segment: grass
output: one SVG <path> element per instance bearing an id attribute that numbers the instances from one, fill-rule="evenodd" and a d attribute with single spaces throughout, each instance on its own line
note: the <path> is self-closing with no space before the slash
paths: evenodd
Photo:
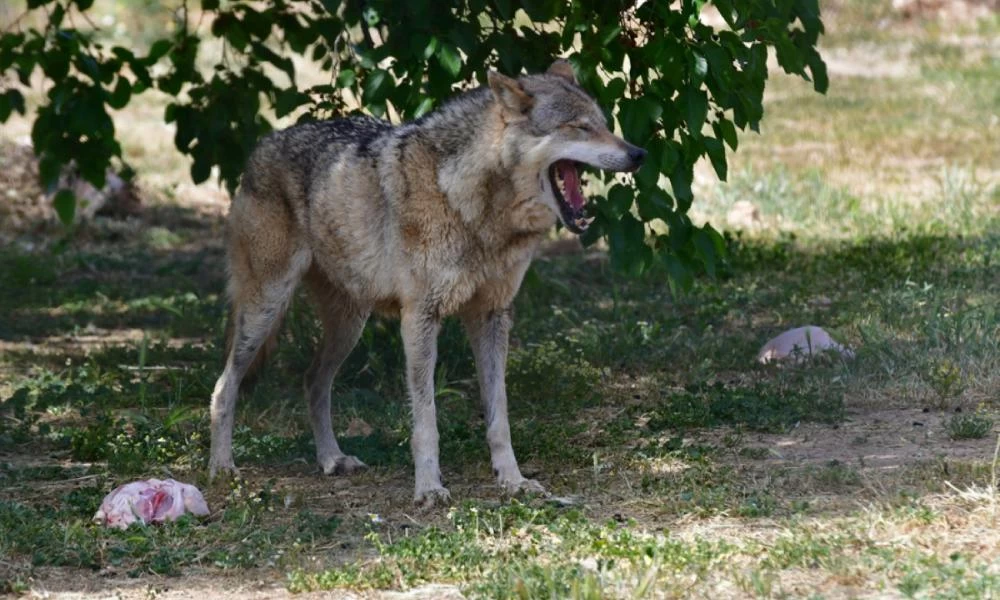
<path id="1" fill-rule="evenodd" d="M 978 439 L 985 438 L 993 429 L 994 421 L 992 417 L 986 416 L 979 414 L 961 414 L 953 416 L 949 419 L 946 426 L 949 437 L 954 440 Z"/>
<path id="2" fill-rule="evenodd" d="M 403 589 L 432 583 L 454 585 L 470 597 L 523 598 L 826 596 L 989 597 L 998 586 L 993 423 L 1000 400 L 999 157 L 988 126 L 997 111 L 998 56 L 961 41 L 997 31 L 994 23 L 947 30 L 910 23 L 898 31 L 867 26 L 890 13 L 869 3 L 843 3 L 833 17 L 853 30 L 831 30 L 826 49 L 847 62 L 874 47 L 904 67 L 889 79 L 833 72 L 830 96 L 816 98 L 806 85 L 781 76 L 771 78 L 762 136 L 746 135 L 731 160 L 731 182 L 702 181 L 694 216 L 722 225 L 735 202 L 749 201 L 759 209 L 760 223 L 726 235 L 730 259 L 717 279 L 699 279 L 690 294 L 673 296 L 662 269 L 635 280 L 613 273 L 601 254 L 542 257 L 528 274 L 517 302 L 508 379 L 513 443 L 524 470 L 552 490 L 553 499 L 503 499 L 492 482 L 470 350 L 457 323 L 447 322 L 441 334 L 436 383 L 444 476 L 457 502 L 450 510 L 414 513 L 401 339 L 393 321 L 371 321 L 333 388 L 335 426 L 343 447 L 373 467 L 346 480 L 318 476 L 300 382 L 320 334 L 306 302 L 294 302 L 275 359 L 239 403 L 234 448 L 243 478 L 227 485 L 206 482 L 207 401 L 221 365 L 224 298 L 221 209 L 206 189 L 172 193 L 186 166 L 158 167 L 156 152 L 134 156 L 138 171 L 162 174 L 145 182 L 155 198 L 133 222 L 98 220 L 67 237 L 52 228 L 20 233 L 0 251 L 0 563 L 0 593 L 24 593 L 42 588 L 118 590 L 134 597 L 167 575 L 181 589 L 197 575 L 279 583 L 292 591 Z M 121 483 L 148 476 L 171 476 L 200 485 L 214 511 L 208 518 L 118 532 L 89 522 L 103 495 Z M 758 365 L 753 358 L 765 340 L 786 328 L 819 324 L 856 351 L 855 360 L 829 355 L 798 366 Z M 159 114 L 146 105 L 124 119 Z"/>

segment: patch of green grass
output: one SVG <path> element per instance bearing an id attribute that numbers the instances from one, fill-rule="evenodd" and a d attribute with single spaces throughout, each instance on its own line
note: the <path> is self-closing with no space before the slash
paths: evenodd
<path id="1" fill-rule="evenodd" d="M 771 455 L 771 451 L 767 448 L 763 447 L 743 447 L 745 448 L 740 448 L 738 452 L 739 456 L 757 460 L 762 460 L 767 458 Z"/>
<path id="2" fill-rule="evenodd" d="M 945 558 L 932 555 L 917 555 L 902 565 L 903 575 L 896 587 L 903 595 L 909 598 L 933 596 L 943 598 L 991 598 L 1000 586 L 1000 576 L 986 565 L 972 563 L 968 557 L 958 553 L 954 553 Z"/>
<path id="3" fill-rule="evenodd" d="M 941 360 L 928 360 L 928 365 L 922 376 L 926 383 L 931 387 L 935 394 L 935 407 L 940 409 L 947 408 L 951 401 L 964 391 L 964 386 L 960 369 L 955 363 L 947 359 Z"/>
<path id="4" fill-rule="evenodd" d="M 336 517 L 300 510 L 290 518 L 278 519 L 283 496 L 269 483 L 257 489 L 241 479 L 235 479 L 217 517 L 203 523 L 188 515 L 170 523 L 146 526 L 134 525 L 125 530 L 109 529 L 92 522 L 91 518 L 111 484 L 101 477 L 95 485 L 76 489 L 52 500 L 20 501 L 0 500 L 0 552 L 11 559 L 25 557 L 34 566 L 63 566 L 96 569 L 112 567 L 134 576 L 146 573 L 177 575 L 187 566 L 198 565 L 228 569 L 297 564 L 297 554 L 328 543 L 339 531 L 341 520 Z"/>
<path id="5" fill-rule="evenodd" d="M 574 344 L 547 340 L 541 343 L 529 345 L 512 352 L 507 363 L 509 376 L 508 394 L 526 408 L 530 406 L 533 413 L 544 413 L 561 404 L 576 408 L 592 405 L 597 396 L 600 382 L 605 373 L 591 364 L 583 355 L 583 350 Z M 519 406 L 518 412 L 524 412 Z"/>
<path id="6" fill-rule="evenodd" d="M 531 507 L 515 502 L 495 508 L 485 508 L 467 503 L 449 512 L 447 525 L 400 538 L 373 527 L 366 538 L 379 554 L 376 559 L 318 572 L 295 570 L 288 575 L 288 587 L 294 592 L 342 588 L 377 589 L 396 583 L 408 588 L 431 581 L 460 583 L 472 597 L 496 598 L 553 597 L 590 598 L 604 597 L 608 590 L 648 587 L 658 580 L 633 582 L 632 575 L 650 573 L 666 580 L 704 577 L 733 550 L 725 543 L 687 542 L 660 535 L 635 532 L 631 527 L 613 522 L 597 525 L 573 510 L 564 511 L 549 507 Z M 544 564 L 536 561 L 535 557 L 545 556 Z"/>
<path id="7" fill-rule="evenodd" d="M 842 417 L 843 407 L 842 398 L 834 392 L 823 394 L 785 386 L 762 386 L 751 388 L 732 388 L 720 383 L 710 385 L 692 385 L 681 391 L 669 392 L 653 410 L 648 422 L 648 427 L 653 433 L 666 429 L 685 429 L 726 425 L 738 425 L 752 431 L 781 432 L 803 420 L 834 422 Z"/>
<path id="8" fill-rule="evenodd" d="M 775 497 L 769 494 L 754 494 L 743 501 L 736 510 L 736 514 L 740 517 L 747 518 L 755 518 L 772 516 L 777 508 L 778 502 Z"/>
<path id="9" fill-rule="evenodd" d="M 846 489 L 858 487 L 861 483 L 861 477 L 858 471 L 838 460 L 831 460 L 821 467 L 810 470 L 810 478 L 817 490 L 827 490 L 833 492 L 841 492 Z"/>
<path id="10" fill-rule="evenodd" d="M 645 531 L 629 521 L 597 523 L 572 510 L 559 510 L 543 506 L 527 506 L 516 502 L 492 508 L 466 503 L 448 512 L 448 523 L 404 535 L 375 522 L 365 538 L 375 553 L 373 557 L 318 571 L 295 569 L 288 573 L 287 584 L 292 592 L 347 589 L 356 590 L 415 587 L 431 582 L 456 584 L 471 598 L 570 598 L 645 597 L 652 592 L 669 596 L 707 592 L 728 581 L 750 595 L 802 596 L 805 589 L 816 589 L 799 577 L 804 570 L 844 580 L 846 587 L 829 590 L 876 592 L 888 585 L 909 596 L 962 597 L 989 597 L 985 591 L 995 586 L 995 574 L 990 574 L 989 557 L 957 551 L 943 559 L 932 552 L 914 551 L 910 546 L 885 544 L 855 516 L 817 524 L 791 523 L 784 532 L 772 539 L 752 539 L 726 542 L 676 538 L 667 532 Z M 766 496 L 746 500 L 738 516 L 752 518 L 771 514 Z M 879 528 L 904 527 L 909 520 L 907 516 L 879 512 Z M 873 579 L 860 583 L 855 577 L 862 572 Z"/>
<path id="11" fill-rule="evenodd" d="M 969 414 L 956 414 L 949 419 L 946 424 L 946 429 L 949 437 L 954 440 L 980 439 L 986 437 L 993 429 L 994 423 L 994 419 L 986 415 L 978 413 L 973 413 Z"/>

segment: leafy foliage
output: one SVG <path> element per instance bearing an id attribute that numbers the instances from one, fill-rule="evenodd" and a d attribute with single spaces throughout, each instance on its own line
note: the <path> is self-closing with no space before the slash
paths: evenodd
<path id="1" fill-rule="evenodd" d="M 695 228 L 686 214 L 692 202 L 693 165 L 706 155 L 722 180 L 727 176 L 727 149 L 737 149 L 739 131 L 759 130 L 769 47 L 784 70 L 812 80 L 818 92 L 827 88 L 826 68 L 815 47 L 823 29 L 817 0 L 713 1 L 726 25 L 716 30 L 700 18 L 705 0 L 684 0 L 680 3 L 582 0 L 461 0 L 454 2 L 367 0 L 278 0 L 265 4 L 236 1 L 202 0 L 197 22 L 184 3 L 178 11 L 178 26 L 169 38 L 157 40 L 144 52 L 102 43 L 100 31 L 77 28 L 66 16 L 90 9 L 91 0 L 28 0 L 28 10 L 46 11 L 45 28 L 7 31 L 0 38 L 0 71 L 25 85 L 38 69 L 49 82 L 46 99 L 37 109 L 32 133 L 44 185 L 54 186 L 61 166 L 74 160 L 85 178 L 100 188 L 108 166 L 123 156 L 108 109 L 118 109 L 153 87 L 173 96 L 163 118 L 176 126 L 175 147 L 192 158 L 191 177 L 196 182 L 207 181 L 215 167 L 222 182 L 232 192 L 256 139 L 274 127 L 265 110 L 280 118 L 298 113 L 304 119 L 332 117 L 360 111 L 396 118 L 414 118 L 426 113 L 460 89 L 485 80 L 487 69 L 498 69 L 509 74 L 543 71 L 556 56 L 569 55 L 582 86 L 596 97 L 628 140 L 649 150 L 648 160 L 631 185 L 615 183 L 591 207 L 598 219 L 584 240 L 608 239 L 614 264 L 629 272 L 641 273 L 659 256 L 666 261 L 674 283 L 687 287 L 694 267 L 714 273 L 725 249 L 721 237 L 712 227 Z M 316 61 L 331 75 L 329 82 L 304 89 L 297 85 L 294 54 Z M 224 40 L 222 62 L 207 74 L 197 67 L 204 35 Z M 0 95 L 0 121 L 26 109 L 23 93 L 10 86 Z M 72 206 L 65 195 L 59 197 L 59 214 L 72 218 Z M 656 220 L 667 223 L 669 234 L 655 234 L 647 225 Z"/>

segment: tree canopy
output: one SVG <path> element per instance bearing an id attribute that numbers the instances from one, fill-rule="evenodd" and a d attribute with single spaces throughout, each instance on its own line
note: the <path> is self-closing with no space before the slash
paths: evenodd
<path id="1" fill-rule="evenodd" d="M 176 126 L 175 146 L 192 159 L 191 176 L 196 183 L 206 181 L 216 167 L 220 181 L 232 192 L 255 141 L 274 127 L 272 119 L 300 113 L 304 119 L 333 117 L 359 111 L 405 119 L 428 113 L 458 90 L 484 81 L 489 68 L 513 75 L 544 70 L 557 56 L 569 57 L 581 85 L 599 101 L 626 139 L 648 150 L 647 161 L 628 184 L 603 174 L 610 187 L 590 203 L 596 220 L 584 237 L 587 244 L 605 236 L 614 265 L 638 274 L 658 260 L 665 261 L 673 283 L 687 286 L 695 269 L 714 273 L 723 253 L 723 239 L 711 226 L 695 227 L 686 214 L 692 202 L 693 166 L 706 155 L 721 180 L 727 177 L 727 148 L 736 151 L 740 132 L 759 129 L 770 47 L 782 69 L 812 81 L 817 92 L 827 90 L 826 68 L 815 46 L 823 29 L 817 0 L 713 0 L 719 26 L 708 25 L 705 0 L 460 0 L 449 2 L 422 0 L 276 0 L 269 2 L 202 0 L 197 8 L 179 2 L 175 32 L 142 48 L 109 44 L 98 27 L 89 26 L 93 0 L 27 0 L 26 13 L 38 12 L 42 27 L 22 26 L 19 18 L 0 35 L 0 122 L 27 109 L 22 89 L 40 69 L 46 82 L 44 98 L 33 111 L 32 138 L 43 186 L 55 186 L 62 166 L 74 161 L 82 176 L 99 188 L 104 185 L 108 167 L 123 168 L 122 153 L 110 111 L 124 108 L 135 97 L 155 87 L 171 97 L 163 118 Z M 316 62 L 331 76 L 326 84 L 298 86 L 294 54 Z M 208 35 L 223 40 L 223 54 L 213 70 L 199 69 L 198 62 Z M 55 197 L 58 214 L 72 220 L 74 200 L 69 191 Z M 657 219 L 667 224 L 669 234 L 657 233 L 647 225 Z"/>

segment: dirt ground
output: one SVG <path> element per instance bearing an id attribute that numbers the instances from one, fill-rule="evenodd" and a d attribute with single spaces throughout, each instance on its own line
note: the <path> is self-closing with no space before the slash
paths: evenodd
<path id="1" fill-rule="evenodd" d="M 876 409 L 853 409 L 841 424 L 802 423 L 785 434 L 744 434 L 740 448 L 762 450 L 753 459 L 736 452 L 721 459 L 748 480 L 767 480 L 780 474 L 790 483 L 785 496 L 808 498 L 815 510 L 824 515 L 847 514 L 893 494 L 899 486 L 910 484 L 931 468 L 937 478 L 949 463 L 985 462 L 993 457 L 996 442 L 993 437 L 955 442 L 942 433 L 951 411 Z M 35 569 L 30 596 L 48 598 L 194 599 L 198 598 L 243 599 L 283 598 L 293 596 L 285 586 L 281 569 L 236 570 L 230 574 L 216 570 L 186 569 L 182 578 L 144 574 L 135 578 L 110 568 L 95 573 L 73 568 L 42 567 Z M 275 480 L 277 490 L 287 490 L 286 502 L 304 505 L 319 513 L 359 517 L 375 513 L 391 527 L 421 529 L 443 523 L 441 514 L 421 514 L 408 503 L 411 483 L 406 472 L 375 471 L 345 479 L 323 477 L 311 465 L 295 468 L 242 470 L 248 480 Z M 657 507 L 631 500 L 625 482 L 618 491 L 558 499 L 578 506 L 594 519 L 634 519 L 644 528 L 668 531 L 679 539 L 768 540 L 781 533 L 782 526 L 764 519 L 751 526 L 746 520 L 722 515 L 714 517 L 663 515 Z M 427 585 L 406 592 L 354 591 L 315 592 L 293 595 L 301 598 L 425 600 L 463 598 L 457 586 Z M 817 491 L 814 482 L 803 481 L 804 473 L 839 464 L 861 479 L 853 493 Z M 447 482 L 455 498 L 489 498 L 495 495 L 487 474 L 479 481 Z M 0 462 L 17 467 L 74 466 L 55 457 L 0 455 Z M 43 483 L 36 488 L 39 495 L 57 497 L 78 486 L 87 485 L 90 476 Z M 732 432 L 726 428 L 700 431 L 687 442 L 721 445 Z"/>

